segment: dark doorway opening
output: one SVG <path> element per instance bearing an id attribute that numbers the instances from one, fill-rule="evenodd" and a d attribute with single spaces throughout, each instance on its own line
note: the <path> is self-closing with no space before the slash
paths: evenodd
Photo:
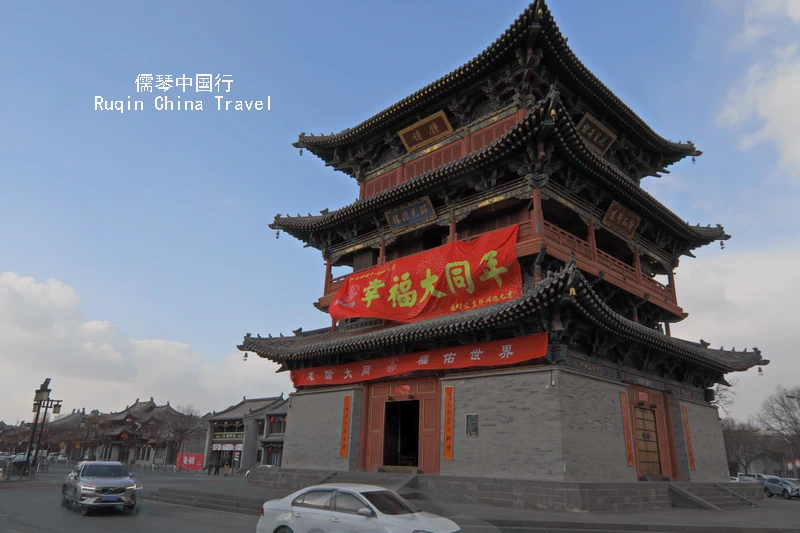
<path id="1" fill-rule="evenodd" d="M 419 410 L 420 406 L 418 400 L 387 402 L 386 407 L 384 431 L 384 459 L 383 464 L 387 466 L 398 466 L 417 467 L 419 455 Z"/>

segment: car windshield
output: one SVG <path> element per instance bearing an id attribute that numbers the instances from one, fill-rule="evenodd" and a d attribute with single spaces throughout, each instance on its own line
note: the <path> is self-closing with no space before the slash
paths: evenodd
<path id="1" fill-rule="evenodd" d="M 389 491 L 374 491 L 372 492 L 365 492 L 361 494 L 380 512 L 386 515 L 401 515 L 421 512 L 399 496 Z"/>
<path id="2" fill-rule="evenodd" d="M 87 465 L 85 466 L 81 475 L 85 477 L 114 478 L 120 478 L 129 477 L 129 472 L 124 466 L 111 464 L 107 465 Z"/>

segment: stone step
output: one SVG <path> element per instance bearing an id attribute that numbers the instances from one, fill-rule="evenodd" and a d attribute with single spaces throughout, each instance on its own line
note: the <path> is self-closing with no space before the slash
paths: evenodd
<path id="1" fill-rule="evenodd" d="M 752 507 L 750 504 L 746 503 L 733 503 L 729 504 L 714 504 L 721 509 L 743 509 Z"/>
<path id="2" fill-rule="evenodd" d="M 259 512 L 261 505 L 255 505 L 245 502 L 234 502 L 223 500 L 216 500 L 212 498 L 201 498 L 181 497 L 177 495 L 163 494 L 154 494 L 145 496 L 144 499 L 158 498 L 159 499 L 167 499 L 171 503 L 176 503 L 181 502 L 190 505 L 210 506 L 213 508 L 227 509 L 244 510 Z"/>
<path id="3" fill-rule="evenodd" d="M 189 507 L 199 508 L 218 511 L 222 511 L 254 516 L 260 515 L 260 509 L 251 509 L 225 505 L 216 505 L 211 503 L 191 501 L 183 499 L 170 498 L 164 495 L 151 494 L 143 497 L 143 499 L 156 502 Z"/>
<path id="4" fill-rule="evenodd" d="M 154 493 L 145 495 L 143 499 L 148 499 L 152 497 L 169 499 L 173 503 L 178 501 L 210 505 L 219 507 L 254 510 L 258 512 L 264 502 L 258 499 L 233 497 L 228 495 L 219 495 L 203 493 L 191 493 L 177 489 L 170 489 L 164 488 Z"/>
<path id="5" fill-rule="evenodd" d="M 209 493 L 194 491 L 188 489 L 172 488 L 161 488 L 155 493 L 157 494 L 180 498 L 196 498 L 211 499 L 222 502 L 230 502 L 247 503 L 259 506 L 265 502 L 260 499 L 256 498 L 248 498 L 227 494 L 213 493 Z"/>

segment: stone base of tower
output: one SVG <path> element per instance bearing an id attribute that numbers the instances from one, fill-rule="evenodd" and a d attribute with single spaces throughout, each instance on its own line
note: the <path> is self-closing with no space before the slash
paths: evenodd
<path id="1" fill-rule="evenodd" d="M 385 471 L 431 475 L 547 481 L 620 483 L 648 481 L 670 481 L 720 483 L 729 480 L 719 418 L 716 408 L 702 400 L 702 393 L 620 371 L 608 378 L 608 367 L 569 356 L 563 364 L 399 379 L 296 392 L 290 398 L 283 465 L 287 469 L 323 471 Z"/>

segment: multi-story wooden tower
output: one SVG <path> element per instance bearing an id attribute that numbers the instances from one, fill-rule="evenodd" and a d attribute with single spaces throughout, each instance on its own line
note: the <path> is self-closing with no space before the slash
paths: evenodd
<path id="1" fill-rule="evenodd" d="M 348 206 L 307 217 L 276 217 L 271 227 L 320 250 L 327 263 L 322 293 L 315 307 L 332 315 L 333 327 L 277 338 L 245 337 L 241 350 L 255 352 L 289 370 L 298 392 L 292 396 L 283 465 L 290 468 L 341 470 L 415 469 L 420 473 L 558 480 L 635 481 L 639 479 L 727 480 L 726 460 L 712 390 L 727 374 L 766 364 L 758 350 L 724 350 L 670 336 L 670 325 L 687 317 L 678 302 L 674 274 L 680 258 L 705 245 L 730 238 L 720 226 L 691 226 L 640 187 L 643 179 L 667 173 L 673 162 L 702 155 L 691 142 L 672 142 L 662 138 L 594 76 L 571 51 L 543 0 L 537 0 L 485 51 L 461 67 L 352 128 L 326 137 L 301 134 L 296 144 L 358 182 L 360 199 Z M 332 279 L 331 267 L 345 265 L 354 272 Z"/>

